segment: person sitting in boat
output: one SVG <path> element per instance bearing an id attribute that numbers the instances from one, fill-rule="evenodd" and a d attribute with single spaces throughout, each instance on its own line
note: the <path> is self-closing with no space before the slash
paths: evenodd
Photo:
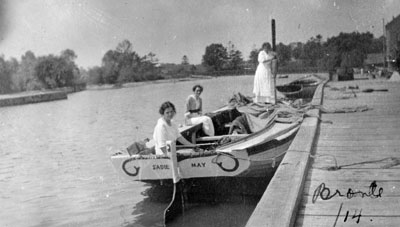
<path id="1" fill-rule="evenodd" d="M 159 110 L 160 115 L 161 113 L 161 118 L 159 118 L 156 125 L 154 129 L 153 138 L 155 142 L 155 146 L 156 154 L 167 154 L 167 141 L 179 141 L 181 144 L 195 146 L 183 137 L 179 132 L 177 124 L 172 120 L 176 113 L 175 106 L 171 102 L 167 101 L 162 104 Z"/>
<path id="2" fill-rule="evenodd" d="M 202 100 L 200 96 L 204 88 L 200 85 L 196 85 L 191 89 L 193 90 L 193 94 L 189 95 L 186 101 L 186 105 L 185 120 L 186 125 L 190 125 L 202 123 L 202 127 L 205 134 L 209 136 L 214 136 L 215 134 L 214 126 L 212 120 L 209 116 L 202 115 Z"/>

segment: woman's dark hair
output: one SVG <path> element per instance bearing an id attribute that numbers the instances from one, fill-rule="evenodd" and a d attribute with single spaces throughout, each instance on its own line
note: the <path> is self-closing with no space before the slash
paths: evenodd
<path id="1" fill-rule="evenodd" d="M 175 104 L 170 103 L 172 102 L 167 101 L 163 103 L 160 108 L 159 111 L 160 114 L 163 115 L 165 110 L 168 108 L 172 108 L 174 112 L 175 113 L 176 113 L 176 109 L 174 105 Z"/>
<path id="2" fill-rule="evenodd" d="M 197 89 L 195 88 L 199 88 L 201 92 L 203 91 L 203 87 L 201 85 L 197 84 L 198 85 L 193 86 L 192 90 L 193 92 Z"/>
<path id="3" fill-rule="evenodd" d="M 271 44 L 268 42 L 266 42 L 262 44 L 262 49 L 264 49 L 271 50 L 272 48 Z"/>

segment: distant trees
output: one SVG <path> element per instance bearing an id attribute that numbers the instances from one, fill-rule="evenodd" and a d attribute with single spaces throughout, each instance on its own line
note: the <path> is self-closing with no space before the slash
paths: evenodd
<path id="1" fill-rule="evenodd" d="M 368 53 L 382 52 L 382 47 L 379 48 L 377 42 L 381 42 L 380 39 L 374 39 L 373 35 L 369 32 L 363 33 L 354 32 L 350 33 L 341 33 L 337 36 L 329 38 L 324 44 L 324 55 L 323 61 L 325 64 L 326 69 L 333 69 L 337 67 L 362 67 L 364 60 Z"/>
<path id="2" fill-rule="evenodd" d="M 36 56 L 31 50 L 22 55 L 20 61 L 14 58 L 7 60 L 0 54 L 0 93 L 4 93 L 69 86 L 84 82 L 91 84 L 118 84 L 122 83 L 166 78 L 185 77 L 195 73 L 226 74 L 239 74 L 244 73 L 244 69 L 255 69 L 258 64 L 258 49 L 254 46 L 247 60 L 243 60 L 243 55 L 230 40 L 226 46 L 219 43 L 213 43 L 207 46 L 202 57 L 202 65 L 190 65 L 188 56 L 184 55 L 180 64 L 160 64 L 155 54 L 151 52 L 145 55 L 141 56 L 133 50 L 133 45 L 128 39 L 118 43 L 114 50 L 108 50 L 101 59 L 101 65 L 86 69 L 79 69 L 75 63 L 77 56 L 73 50 L 69 49 L 64 50 L 58 55 Z M 321 35 L 316 35 L 304 43 L 299 42 L 288 44 L 279 43 L 276 47 L 280 71 L 295 72 L 302 72 L 309 69 L 314 69 L 322 71 L 330 71 L 340 67 L 362 67 L 367 54 L 382 52 L 385 37 L 375 38 L 370 32 L 363 33 L 353 32 L 351 33 L 341 33 L 324 41 Z"/>
<path id="3" fill-rule="evenodd" d="M 221 44 L 212 44 L 206 47 L 205 52 L 202 59 L 202 64 L 210 68 L 214 71 L 218 72 L 236 70 L 234 71 L 242 70 L 244 62 L 241 51 L 237 50 L 232 42 L 229 42 L 227 47 L 225 47 Z"/>
<path id="4" fill-rule="evenodd" d="M 208 46 L 207 46 L 205 50 L 205 54 L 203 55 L 202 62 L 203 64 L 213 68 L 214 71 L 219 71 L 221 70 L 223 65 L 227 58 L 227 49 L 221 44 L 212 44 Z"/>
<path id="5" fill-rule="evenodd" d="M 79 70 L 76 65 L 74 61 L 77 56 L 73 50 L 67 49 L 61 52 L 60 56 L 51 55 L 39 57 L 34 68 L 34 76 L 43 84 L 45 88 L 54 89 L 52 88 L 62 87 L 73 86 L 75 82 L 80 76 Z"/>
<path id="6" fill-rule="evenodd" d="M 182 63 L 180 64 L 185 65 L 189 65 L 189 60 L 187 56 L 185 54 L 182 58 Z"/>
<path id="7" fill-rule="evenodd" d="M 249 57 L 249 61 L 248 61 L 250 65 L 254 68 L 256 68 L 258 64 L 258 56 L 259 50 L 255 48 L 253 48 L 250 53 Z"/>
<path id="8" fill-rule="evenodd" d="M 4 57 L 0 56 L 0 93 L 8 93 L 12 91 L 12 76 L 15 72 L 15 62 L 14 60 L 8 61 L 4 60 Z"/>
<path id="9" fill-rule="evenodd" d="M 16 75 L 14 83 L 16 86 L 16 91 L 34 90 L 42 88 L 41 87 L 41 85 L 38 79 L 35 75 L 35 71 L 34 70 L 37 63 L 37 61 L 36 57 L 32 51 L 28 51 L 21 57 L 21 61 L 18 73 Z"/>
<path id="10" fill-rule="evenodd" d="M 226 63 L 224 68 L 228 70 L 239 70 L 243 68 L 243 65 L 244 61 L 242 57 L 242 52 L 236 49 L 235 45 L 230 41 L 228 42 L 227 55 Z"/>
<path id="11" fill-rule="evenodd" d="M 74 61 L 77 56 L 72 50 L 66 49 L 58 56 L 50 55 L 37 58 L 31 50 L 22 55 L 19 63 L 17 59 L 13 58 L 7 61 L 1 55 L 0 60 L 0 93 L 4 93 L 17 92 L 29 90 L 36 90 L 44 88 L 53 88 L 69 86 L 73 86 L 80 77 L 80 73 Z"/>
<path id="12" fill-rule="evenodd" d="M 133 50 L 131 42 L 128 40 L 124 40 L 118 44 L 115 50 L 110 50 L 106 52 L 102 59 L 102 65 L 99 67 L 94 67 L 88 70 L 88 82 L 96 84 L 99 83 L 104 83 L 113 84 L 146 80 L 160 79 L 160 73 L 157 66 L 158 60 L 153 52 L 141 57 Z"/>

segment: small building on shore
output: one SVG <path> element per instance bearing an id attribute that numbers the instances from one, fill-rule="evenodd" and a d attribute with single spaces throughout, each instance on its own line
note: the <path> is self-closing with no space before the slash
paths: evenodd
<path id="1" fill-rule="evenodd" d="M 385 65 L 385 54 L 383 53 L 371 53 L 373 54 L 368 54 L 366 59 L 364 61 L 364 65 L 368 70 L 368 68 L 371 69 L 371 68 L 373 69 L 377 67 L 384 67 Z"/>

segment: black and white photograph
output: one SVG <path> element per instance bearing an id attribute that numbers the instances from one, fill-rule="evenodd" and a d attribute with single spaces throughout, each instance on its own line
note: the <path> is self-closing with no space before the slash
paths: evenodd
<path id="1" fill-rule="evenodd" d="M 0 227 L 301 227 L 400 227 L 400 5 L 397 0 L 93 0 L 0 0 Z"/>

